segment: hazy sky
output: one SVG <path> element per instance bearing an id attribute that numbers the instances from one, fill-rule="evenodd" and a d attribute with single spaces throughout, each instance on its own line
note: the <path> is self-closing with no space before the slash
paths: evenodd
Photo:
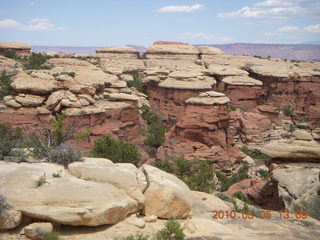
<path id="1" fill-rule="evenodd" d="M 299 43 L 315 41 L 320 41 L 320 0 L 201 0 L 0 0 L 0 41 L 23 41 L 35 45 L 86 46 L 116 46 L 130 44 L 142 45 L 147 46 L 158 40 L 182 41 L 192 43 L 207 43 L 214 44 L 238 42 L 265 43 Z"/>

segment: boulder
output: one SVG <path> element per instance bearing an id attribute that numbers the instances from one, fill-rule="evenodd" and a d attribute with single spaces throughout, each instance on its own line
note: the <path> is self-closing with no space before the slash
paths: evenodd
<path id="1" fill-rule="evenodd" d="M 5 104 L 10 107 L 18 108 L 22 107 L 22 105 L 13 99 L 12 99 L 5 101 Z"/>
<path id="2" fill-rule="evenodd" d="M 44 239 L 45 234 L 50 233 L 53 231 L 53 225 L 50 223 L 41 222 L 37 222 L 24 227 L 24 235 L 30 239 L 37 240 Z"/>
<path id="3" fill-rule="evenodd" d="M 61 178 L 52 177 L 53 173 L 65 169 L 61 166 L 47 163 L 35 163 L 31 164 L 27 163 L 9 163 L 0 161 L 0 166 L 1 170 L 0 181 L 1 190 L 6 197 L 9 204 L 14 204 L 15 209 L 22 212 L 24 216 L 29 216 L 29 217 L 66 225 L 81 226 L 96 226 L 108 224 L 114 224 L 124 219 L 129 215 L 138 211 L 138 205 L 136 201 L 127 195 L 121 190 L 110 184 L 84 180 L 71 176 L 65 171 Z M 36 182 L 41 176 L 45 176 L 45 183 L 37 188 Z"/>
<path id="4" fill-rule="evenodd" d="M 64 97 L 65 91 L 55 91 L 57 92 L 53 92 L 48 98 L 46 102 L 46 105 L 47 109 L 51 110 L 55 108 L 60 102 Z"/>
<path id="5" fill-rule="evenodd" d="M 207 55 L 223 55 L 224 53 L 221 49 L 209 46 L 200 46 L 196 48 L 199 50 L 200 54 Z"/>
<path id="6" fill-rule="evenodd" d="M 146 191 L 144 192 L 145 198 L 145 215 L 154 215 L 160 218 L 167 219 L 171 217 L 178 219 L 187 218 L 191 212 L 191 192 L 187 185 L 175 176 L 167 173 L 159 169 L 149 165 L 144 164 L 140 169 L 146 176 L 148 184 Z"/>
<path id="7" fill-rule="evenodd" d="M 2 212 L 0 218 L 0 230 L 7 230 L 12 229 L 20 225 L 22 217 L 22 215 L 20 211 L 14 210 L 6 210 Z"/>
<path id="8" fill-rule="evenodd" d="M 230 208 L 224 201 L 217 197 L 213 195 L 207 193 L 195 191 L 192 191 L 192 213 L 195 214 L 211 214 L 213 210 L 220 211 L 220 210 L 224 211 L 228 211 L 232 210 Z"/>
<path id="9" fill-rule="evenodd" d="M 281 168 L 276 169 L 272 172 L 272 176 L 274 180 L 278 182 L 278 186 L 279 196 L 284 202 L 286 209 L 291 209 L 295 204 L 299 204 L 303 201 L 307 202 L 314 196 L 319 197 L 317 192 L 320 185 L 320 178 L 319 180 L 320 172 L 320 168 L 307 168 L 291 167 L 289 168 L 285 168 L 281 169 Z"/>
<path id="10" fill-rule="evenodd" d="M 138 173 L 138 169 L 132 164 L 126 163 L 113 164 L 110 160 L 104 159 L 85 158 L 84 162 L 76 162 L 68 165 L 69 172 L 73 175 L 77 177 L 82 179 L 101 183 L 105 183 L 110 184 L 122 190 L 127 194 L 138 202 L 139 208 L 143 209 L 145 198 L 142 192 L 146 185 L 140 185 L 137 178 Z M 144 175 L 140 175 L 140 177 L 144 177 L 140 182 L 145 182 L 145 178 Z"/>
<path id="11" fill-rule="evenodd" d="M 267 144 L 262 146 L 260 149 L 261 152 L 271 157 L 272 158 L 278 159 L 297 160 L 308 160 L 315 159 L 319 160 L 320 158 L 320 144 L 315 141 L 290 140 L 280 140 L 278 141 L 273 141 Z"/>
<path id="12" fill-rule="evenodd" d="M 19 95 L 15 97 L 15 100 L 21 104 L 22 106 L 29 107 L 34 107 L 42 105 L 43 101 L 44 103 L 45 97 L 43 96 L 28 94 L 24 95 L 26 96 L 19 96 Z"/>
<path id="13" fill-rule="evenodd" d="M 223 83 L 231 85 L 249 86 L 262 86 L 263 84 L 262 82 L 253 78 L 246 76 L 230 76 L 225 78 L 222 81 Z"/>
<path id="14" fill-rule="evenodd" d="M 37 94 L 42 95 L 50 93 L 53 91 L 58 89 L 59 87 L 56 81 L 52 79 L 51 79 L 49 74 L 41 74 L 41 79 L 39 75 L 33 75 L 31 76 L 25 73 L 18 73 L 13 79 L 13 81 L 11 85 L 13 89 L 20 93 L 20 92 L 30 94 Z"/>

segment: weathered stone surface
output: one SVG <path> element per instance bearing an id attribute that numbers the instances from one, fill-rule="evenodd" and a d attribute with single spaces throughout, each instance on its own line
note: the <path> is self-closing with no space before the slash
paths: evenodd
<path id="1" fill-rule="evenodd" d="M 232 85 L 236 85 L 253 86 L 259 86 L 263 85 L 261 81 L 257 80 L 247 76 L 230 76 L 225 78 L 221 81 L 224 82 L 226 84 Z"/>
<path id="2" fill-rule="evenodd" d="M 314 197 L 319 197 L 317 192 L 319 188 L 320 180 L 319 181 L 320 168 L 304 168 L 290 167 L 292 168 L 276 169 L 272 173 L 274 181 L 275 179 L 278 183 L 279 197 L 284 201 L 286 209 L 291 209 L 295 204 L 298 205 L 303 201 L 308 202 Z"/>
<path id="3" fill-rule="evenodd" d="M 20 225 L 22 217 L 22 215 L 20 211 L 12 210 L 4 210 L 6 211 L 2 211 L 0 218 L 0 230 L 7 230 L 12 229 Z"/>
<path id="4" fill-rule="evenodd" d="M 293 131 L 292 134 L 295 138 L 295 139 L 299 140 L 303 140 L 312 141 L 313 139 L 312 135 L 310 135 L 312 134 L 304 130 L 296 129 L 298 130 Z"/>
<path id="5" fill-rule="evenodd" d="M 24 235 L 30 239 L 37 240 L 44 239 L 44 235 L 53 231 L 53 226 L 51 223 L 37 222 L 24 227 Z"/>
<path id="6" fill-rule="evenodd" d="M 47 109 L 51 110 L 57 106 L 64 97 L 65 92 L 63 91 L 55 91 L 57 92 L 53 92 L 48 98 L 46 102 L 46 105 Z"/>
<path id="7" fill-rule="evenodd" d="M 291 140 L 287 140 L 282 141 L 274 141 L 261 147 L 261 152 L 262 152 L 273 158 L 279 159 L 296 160 L 320 159 L 320 144 L 314 141 Z"/>
<path id="8" fill-rule="evenodd" d="M 197 48 L 200 53 L 200 54 L 207 55 L 223 55 L 224 53 L 221 49 L 209 46 L 201 46 L 197 47 Z"/>
<path id="9" fill-rule="evenodd" d="M 0 42 L 0 48 L 5 49 L 26 49 L 30 50 L 31 48 L 31 47 L 28 43 L 16 42 Z"/>
<path id="10" fill-rule="evenodd" d="M 198 96 L 200 97 L 191 98 L 187 100 L 186 101 L 187 104 L 202 105 L 223 105 L 231 101 L 230 100 L 228 97 L 222 97 L 224 96 L 218 97 L 204 97 Z"/>
<path id="11" fill-rule="evenodd" d="M 24 97 L 18 96 L 15 97 L 15 100 L 21 104 L 22 106 L 29 107 L 34 107 L 39 106 L 44 102 L 45 98 L 45 97 L 37 95 L 26 94 Z"/>
<path id="12" fill-rule="evenodd" d="M 39 94 L 41 95 L 50 93 L 55 90 L 59 88 L 56 81 L 37 77 L 35 76 L 33 77 L 25 73 L 19 73 L 13 79 L 13 81 L 11 85 L 17 92 L 21 92 L 31 94 Z"/>
<path id="13" fill-rule="evenodd" d="M 110 184 L 82 180 L 71 176 L 64 172 L 62 178 L 53 178 L 51 174 L 63 169 L 63 167 L 51 164 L 43 163 L 28 164 L 26 163 L 14 163 L 0 162 L 1 169 L 0 184 L 2 191 L 7 197 L 8 203 L 14 204 L 15 208 L 23 213 L 23 215 L 38 219 L 47 220 L 61 224 L 79 226 L 95 226 L 107 224 L 114 224 L 122 220 L 128 215 L 137 211 L 137 202 L 128 196 L 123 192 Z M 39 187 L 36 186 L 36 180 L 45 173 L 46 175 L 46 183 Z"/>
<path id="14" fill-rule="evenodd" d="M 22 107 L 22 105 L 13 99 L 12 99 L 5 101 L 5 103 L 6 105 L 11 107 L 18 108 Z"/>
<path id="15" fill-rule="evenodd" d="M 102 159 L 96 159 L 91 159 L 87 159 L 86 158 L 84 162 L 80 162 L 69 164 L 68 168 L 71 174 L 77 177 L 85 180 L 103 183 L 107 183 L 112 185 L 124 191 L 131 197 L 137 201 L 139 205 L 139 208 L 143 208 L 145 200 L 142 190 L 143 186 L 141 186 L 137 180 L 138 170 L 134 165 L 127 163 L 113 164 L 110 160 Z"/>
<path id="16" fill-rule="evenodd" d="M 158 42 L 148 48 L 146 55 L 147 58 L 173 58 L 191 57 L 192 59 L 196 59 L 199 53 L 199 52 L 196 47 L 193 46 L 188 44 L 174 43 Z"/>
<path id="17" fill-rule="evenodd" d="M 246 71 L 238 68 L 230 67 L 232 66 L 216 65 L 212 64 L 208 66 L 208 68 L 212 75 L 215 75 L 223 77 L 228 76 L 247 76 L 249 73 Z"/>
<path id="18" fill-rule="evenodd" d="M 187 218 L 191 211 L 191 201 L 190 203 L 191 192 L 187 185 L 175 176 L 167 173 L 161 170 L 149 165 L 143 165 L 140 169 L 146 176 L 148 183 L 148 187 L 144 193 L 145 197 L 145 214 L 150 215 L 154 215 L 158 217 L 167 219 L 171 217 L 178 219 Z"/>
<path id="19" fill-rule="evenodd" d="M 217 197 L 213 195 L 201 192 L 196 191 L 192 191 L 192 213 L 195 214 L 209 214 L 211 215 L 213 210 L 220 211 L 228 211 L 232 210 L 230 208 L 224 201 Z"/>

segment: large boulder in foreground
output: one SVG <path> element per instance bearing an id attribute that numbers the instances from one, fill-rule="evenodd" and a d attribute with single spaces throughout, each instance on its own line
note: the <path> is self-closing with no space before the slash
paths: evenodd
<path id="1" fill-rule="evenodd" d="M 175 176 L 165 172 L 159 169 L 149 165 L 143 165 L 140 169 L 146 176 L 148 184 L 148 187 L 144 194 L 146 199 L 145 204 L 145 215 L 154 215 L 160 218 L 167 219 L 171 217 L 178 219 L 185 218 L 191 213 L 191 192 L 187 185 L 182 181 Z"/>
<path id="2" fill-rule="evenodd" d="M 1 193 L 7 197 L 7 202 L 15 207 L 15 209 L 21 211 L 23 215 L 30 217 L 67 225 L 80 226 L 97 226 L 107 224 L 114 224 L 124 219 L 130 214 L 138 211 L 138 203 L 121 190 L 110 184 L 87 181 L 70 176 L 68 172 L 63 172 L 61 178 L 53 178 L 52 174 L 60 171 L 64 171 L 62 167 L 53 164 L 43 163 L 19 163 L 21 164 L 14 163 L 0 162 L 0 167 L 1 171 L 0 178 Z M 45 182 L 42 186 L 37 186 L 36 182 L 41 176 L 45 176 Z"/>
<path id="3" fill-rule="evenodd" d="M 145 198 L 142 192 L 145 188 L 147 183 L 145 177 L 133 164 L 125 163 L 117 164 L 113 164 L 112 161 L 106 159 L 92 158 L 85 158 L 83 162 L 76 162 L 68 165 L 68 169 L 70 173 L 75 176 L 84 180 L 103 183 L 107 183 L 113 185 L 118 188 L 124 190 L 126 194 L 127 194 L 138 202 L 139 208 L 143 208 L 145 200 Z"/>

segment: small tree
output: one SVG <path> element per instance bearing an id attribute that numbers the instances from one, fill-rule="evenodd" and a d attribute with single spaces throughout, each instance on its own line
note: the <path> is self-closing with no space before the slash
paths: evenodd
<path id="1" fill-rule="evenodd" d="M 165 228 L 164 228 L 157 233 L 157 240 L 182 240 L 184 239 L 185 235 L 183 232 L 183 230 L 178 222 L 172 218 L 166 223 Z"/>
<path id="2" fill-rule="evenodd" d="M 119 163 L 131 163 L 137 166 L 138 166 L 139 161 L 140 159 L 140 155 L 135 144 L 128 142 L 113 139 L 111 135 L 103 135 L 101 138 L 96 141 L 95 142 L 92 150 L 91 151 L 91 155 L 94 157 L 108 158 L 114 162 Z"/>
<path id="3" fill-rule="evenodd" d="M 11 84 L 12 82 L 11 77 L 7 75 L 3 74 L 1 74 L 0 79 L 0 101 L 4 97 L 10 94 L 12 90 Z"/>

